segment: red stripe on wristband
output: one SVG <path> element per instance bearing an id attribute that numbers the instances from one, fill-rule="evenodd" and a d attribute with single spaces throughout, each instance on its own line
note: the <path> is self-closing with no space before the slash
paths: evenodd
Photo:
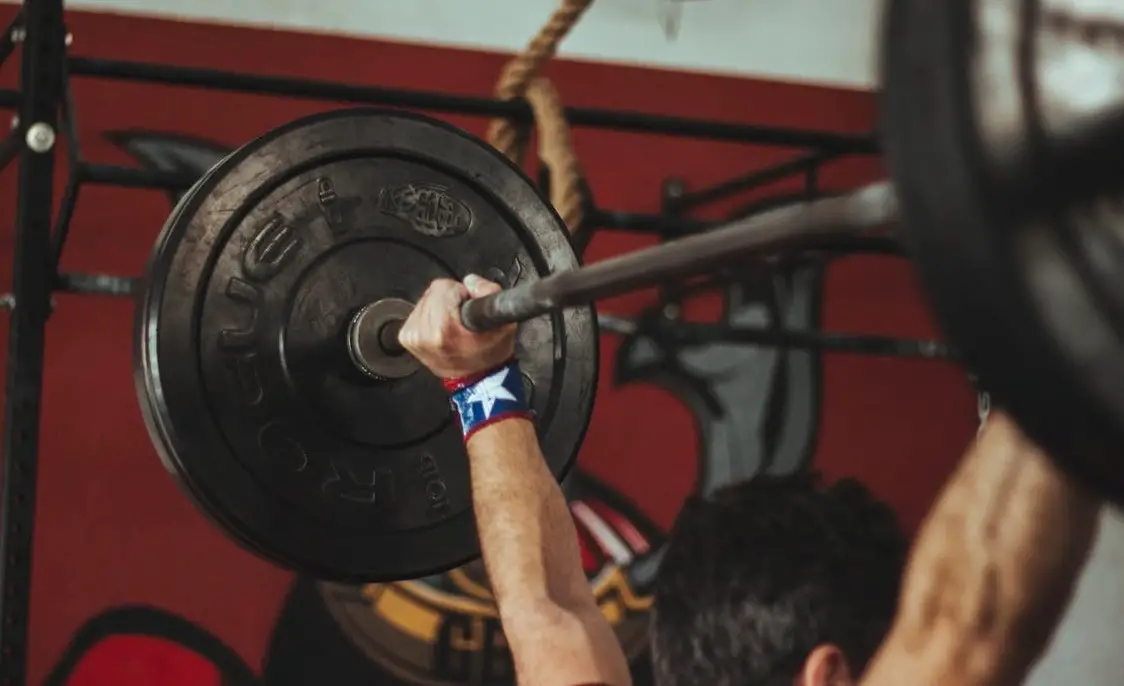
<path id="1" fill-rule="evenodd" d="M 452 378 L 442 379 L 442 384 L 449 393 L 454 393 L 468 386 L 476 383 L 486 377 L 513 363 L 515 358 L 511 358 L 502 363 L 483 371 L 469 376 Z"/>

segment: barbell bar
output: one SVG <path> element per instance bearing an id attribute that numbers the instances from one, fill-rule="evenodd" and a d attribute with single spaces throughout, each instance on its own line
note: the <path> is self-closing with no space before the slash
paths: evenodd
<path id="1" fill-rule="evenodd" d="M 671 279 L 703 273 L 725 265 L 738 263 L 766 252 L 778 252 L 819 236 L 861 232 L 882 227 L 897 220 L 897 202 L 890 184 L 883 182 L 840 196 L 824 198 L 773 209 L 704 233 L 621 255 L 566 272 L 562 272 L 481 298 L 469 300 L 462 307 L 462 322 L 469 330 L 482 331 L 525 320 L 562 308 L 585 304 L 667 282 Z"/>
<path id="2" fill-rule="evenodd" d="M 568 307 L 582 305 L 750 259 L 765 251 L 776 252 L 825 235 L 865 232 L 897 221 L 897 203 L 890 184 L 882 182 L 842 195 L 772 209 L 709 231 L 607 259 L 569 271 L 558 272 L 490 295 L 465 301 L 460 312 L 463 326 L 472 331 L 485 331 L 530 319 Z M 375 371 L 388 356 L 397 358 L 405 353 L 397 339 L 402 319 L 377 316 L 379 302 L 357 312 L 348 331 L 354 359 L 366 373 L 381 376 Z M 398 310 L 408 316 L 408 306 Z"/>

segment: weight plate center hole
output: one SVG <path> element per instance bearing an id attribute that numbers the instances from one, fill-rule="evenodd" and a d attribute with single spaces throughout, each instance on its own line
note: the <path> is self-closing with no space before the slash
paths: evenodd
<path id="1" fill-rule="evenodd" d="M 398 335 L 403 325 L 413 308 L 413 304 L 400 298 L 384 298 L 365 306 L 356 313 L 349 324 L 348 338 L 348 352 L 355 366 L 367 376 L 380 381 L 387 381 L 405 378 L 417 372 L 420 367 L 416 359 L 399 344 Z"/>

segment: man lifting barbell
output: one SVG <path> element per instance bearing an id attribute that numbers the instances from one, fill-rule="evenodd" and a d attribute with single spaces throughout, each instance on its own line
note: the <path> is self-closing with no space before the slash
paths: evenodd
<path id="1" fill-rule="evenodd" d="M 994 412 L 939 499 L 914 546 L 893 628 L 860 682 L 865 686 L 898 686 L 904 682 L 950 686 L 1001 686 L 1020 683 L 1046 642 L 1066 604 L 1095 532 L 1099 503 L 1061 474 L 1004 414 Z M 476 334 L 463 327 L 460 311 L 465 301 L 499 292 L 500 286 L 470 275 L 463 285 L 447 279 L 432 283 L 398 333 L 401 344 L 443 381 L 459 415 L 471 465 L 472 492 L 483 554 L 521 684 L 569 685 L 590 683 L 629 684 L 626 659 L 594 601 L 581 567 L 573 528 L 560 487 L 546 467 L 526 403 L 515 352 L 514 325 Z M 768 683 L 822 686 L 854 684 L 867 656 L 840 647 L 856 644 L 853 635 L 807 648 L 807 653 L 770 675 Z M 684 616 L 682 602 L 674 621 L 697 624 L 718 620 L 702 593 L 695 599 L 697 616 Z M 727 627 L 726 642 L 757 641 L 759 628 L 750 623 Z M 703 661 L 718 658 L 712 635 L 703 631 L 691 647 Z M 683 537 L 706 537 L 708 532 L 695 530 L 674 533 L 667 555 L 698 544 Z M 852 612 L 886 613 L 887 605 L 867 596 Z M 657 597 L 655 661 L 661 664 L 661 601 Z M 867 558 L 859 550 L 852 560 L 839 560 L 838 576 L 857 572 L 844 568 Z M 732 683 L 733 674 L 690 674 L 713 683 Z M 825 604 L 829 600 L 810 596 L 805 602 Z M 727 602 L 738 603 L 736 583 Z"/>
<path id="2" fill-rule="evenodd" d="M 433 280 L 472 273 L 502 276 L 504 290 L 460 304 L 457 332 L 503 330 L 493 341 L 507 340 L 517 321 L 520 368 L 506 367 L 507 375 L 455 389 L 470 427 L 488 401 L 486 421 L 510 411 L 510 419 L 482 429 L 473 444 L 522 429 L 514 445 L 540 449 L 552 478 L 563 477 L 577 452 L 590 412 L 598 369 L 592 301 L 841 233 L 859 233 L 897 221 L 900 190 L 885 182 L 844 195 L 761 213 L 707 233 L 579 267 L 563 225 L 526 176 L 484 144 L 451 126 L 412 114 L 349 110 L 315 115 L 270 132 L 226 157 L 186 195 L 169 218 L 149 264 L 137 317 L 137 387 L 148 428 L 166 465 L 205 512 L 242 544 L 269 559 L 324 579 L 347 582 L 396 580 L 438 572 L 466 562 L 478 553 L 470 471 L 460 426 L 450 414 L 447 390 L 395 344 L 392 332 Z M 958 338 L 983 379 L 1034 433 L 1052 442 L 1057 463 L 1115 502 L 1122 501 L 1108 448 L 1114 445 L 1112 419 L 1091 410 L 1084 421 L 1068 406 L 1069 433 L 1035 422 L 1049 395 L 1019 396 L 1009 360 L 994 366 L 980 348 L 995 341 L 966 333 L 961 321 Z M 516 569 L 538 570 L 540 586 L 528 603 L 577 603 L 581 613 L 552 614 L 578 635 L 565 668 L 585 670 L 573 678 L 621 680 L 619 657 L 608 638 L 592 647 L 585 632 L 602 620 L 589 613 L 585 579 L 567 581 L 539 558 Z M 891 634 L 885 658 L 928 670 L 953 669 L 908 641 L 939 629 L 942 649 L 996 648 L 992 636 L 972 636 L 966 613 L 932 626 L 924 613 Z M 1034 504 L 1036 485 L 1015 496 L 955 481 L 933 520 L 954 527 L 981 526 L 983 502 Z M 1043 516 L 1003 534 L 1030 541 L 1044 526 L 1065 524 L 1066 504 L 1078 496 L 1033 452 L 1024 471 L 1061 492 Z M 1078 550 L 1036 560 L 1054 574 L 1029 579 L 1043 586 L 1042 601 L 1063 596 L 1071 580 L 1064 575 Z M 958 549 L 988 532 L 928 545 L 944 567 L 975 551 Z M 933 594 L 937 605 L 964 592 L 907 581 L 907 594 Z M 992 545 L 998 568 L 1034 573 L 1034 565 Z M 534 530 L 530 550 L 566 551 L 549 532 Z M 527 489 L 526 473 L 506 489 L 532 499 L 555 490 Z M 1036 354 L 1035 373 L 1052 389 L 1061 381 Z M 1006 318 L 994 316 L 984 324 L 1013 340 Z M 1027 333 L 1014 366 L 1031 364 Z M 522 648 L 523 674 L 541 672 Z M 535 410 L 537 435 L 517 415 Z M 517 644 L 535 632 L 508 629 Z M 1000 667 L 983 663 L 987 679 Z M 495 579 L 498 594 L 512 584 Z M 1035 613 L 1017 623 L 1043 620 Z"/>

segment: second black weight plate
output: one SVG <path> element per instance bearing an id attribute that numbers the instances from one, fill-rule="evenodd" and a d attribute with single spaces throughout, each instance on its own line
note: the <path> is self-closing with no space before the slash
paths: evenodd
<path id="1" fill-rule="evenodd" d="M 1124 442 L 1124 330 L 1119 325 L 1124 310 L 1119 289 L 1124 250 L 1119 241 L 1121 214 L 1109 211 L 1118 200 L 1107 195 L 1073 207 L 1053 182 L 1075 183 L 1082 174 L 1059 180 L 1060 167 L 1047 161 L 1051 133 L 1041 104 L 1066 100 L 1050 90 L 1062 86 L 1078 88 L 1087 83 L 1079 72 L 1095 54 L 1079 35 L 1047 36 L 1051 27 L 1023 20 L 1037 15 L 1032 3 L 946 2 L 891 0 L 883 29 L 881 114 L 887 155 L 905 217 L 905 234 L 940 323 L 989 392 L 1061 466 L 1099 494 L 1124 505 L 1124 474 L 1118 453 Z M 1105 65 L 1119 58 L 1105 45 Z M 1049 55 L 1026 47 L 1050 44 Z M 1049 124 L 1064 123 L 1064 107 Z"/>
<path id="2" fill-rule="evenodd" d="M 348 354 L 348 322 L 369 303 L 391 299 L 415 302 L 433 278 L 482 274 L 507 286 L 578 265 L 563 224 L 525 175 L 486 144 L 447 124 L 417 115 L 366 109 L 338 111 L 306 118 L 267 133 L 224 159 L 185 196 L 164 227 L 149 264 L 136 320 L 136 385 L 147 425 L 163 461 L 205 513 L 237 541 L 283 566 L 331 581 L 384 581 L 422 576 L 459 565 L 479 554 L 470 498 L 467 457 L 446 394 L 438 380 L 422 370 L 389 380 L 373 379 L 358 370 Z M 574 460 L 591 414 L 597 369 L 596 321 L 591 306 L 539 317 L 520 326 L 517 351 L 551 472 L 562 478 Z"/>

